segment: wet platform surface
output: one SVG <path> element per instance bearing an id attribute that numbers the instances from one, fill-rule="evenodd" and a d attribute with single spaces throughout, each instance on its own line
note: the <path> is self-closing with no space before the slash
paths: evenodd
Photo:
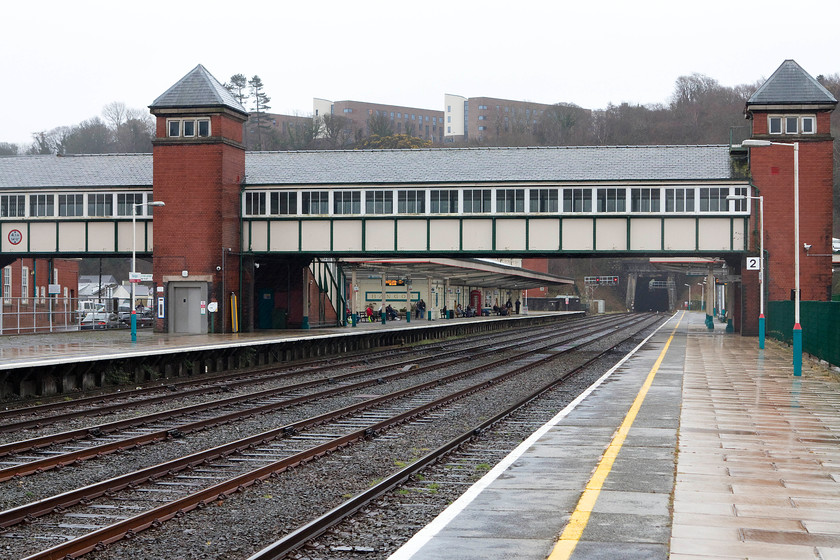
<path id="1" fill-rule="evenodd" d="M 766 350 L 759 350 L 757 339 L 724 333 L 724 324 L 709 332 L 702 313 L 677 313 L 640 348 L 578 403 L 573 403 L 522 445 L 393 556 L 392 560 L 541 559 L 652 559 L 695 560 L 740 558 L 761 559 L 840 559 L 840 376 L 806 360 L 801 378 L 793 378 L 791 349 L 768 340 Z"/>
<path id="2" fill-rule="evenodd" d="M 355 327 L 341 327 L 298 330 L 266 330 L 250 333 L 220 333 L 203 335 L 154 333 L 151 329 L 137 329 L 137 342 L 132 342 L 129 329 L 117 329 L 98 331 L 74 331 L 50 333 L 0 336 L 0 370 L 97 359 L 175 353 L 205 348 L 256 345 L 271 341 L 318 339 L 339 335 L 349 335 L 373 330 L 419 328 L 468 322 L 487 321 L 516 318 L 526 319 L 530 316 L 576 314 L 581 312 L 533 312 L 528 315 L 499 316 L 426 320 L 422 319 L 369 323 L 360 323 Z"/>

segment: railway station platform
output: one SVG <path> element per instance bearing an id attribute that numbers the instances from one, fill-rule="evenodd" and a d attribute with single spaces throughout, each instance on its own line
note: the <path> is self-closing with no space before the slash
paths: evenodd
<path id="1" fill-rule="evenodd" d="M 464 334 L 499 330 L 520 322 L 538 325 L 584 314 L 578 311 L 556 311 L 552 312 L 532 312 L 526 315 L 495 316 L 428 320 L 421 319 L 367 323 L 359 323 L 355 326 L 301 330 L 266 330 L 248 333 L 225 333 L 203 335 L 155 333 L 149 329 L 138 329 L 136 342 L 131 342 L 130 330 L 75 331 L 7 336 L 0 337 L 0 402 L 19 397 L 47 397 L 82 389 L 88 390 L 107 385 L 110 379 L 139 384 L 231 369 L 243 369 L 312 358 L 339 356 L 349 351 L 358 351 Z"/>
<path id="2" fill-rule="evenodd" d="M 743 559 L 840 559 L 840 375 L 807 360 L 801 377 L 793 378 L 790 349 L 768 340 L 764 350 L 759 350 L 757 340 L 725 333 L 725 324 L 708 331 L 704 314 L 678 312 L 644 343 L 526 441 L 392 556 L 390 560 L 547 559 L 670 559 L 674 560 Z"/>

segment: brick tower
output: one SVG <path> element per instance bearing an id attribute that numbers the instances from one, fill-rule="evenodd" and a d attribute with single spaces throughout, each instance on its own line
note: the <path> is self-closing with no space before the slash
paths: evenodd
<path id="1" fill-rule="evenodd" d="M 164 297 L 165 319 L 158 320 L 157 329 L 172 332 L 200 333 L 230 331 L 231 321 L 230 294 L 239 294 L 240 268 L 240 186 L 245 177 L 245 148 L 243 144 L 243 125 L 249 114 L 223 86 L 202 65 L 198 65 L 153 102 L 149 109 L 156 118 L 156 133 L 153 145 L 153 198 L 166 204 L 154 211 L 154 279 L 158 286 L 157 299 Z M 209 314 L 208 305 L 217 301 L 218 312 Z"/>
<path id="2" fill-rule="evenodd" d="M 833 138 L 830 132 L 830 117 L 838 102 L 834 96 L 792 60 L 786 60 L 752 96 L 746 104 L 746 117 L 752 120 L 752 139 L 785 144 L 798 143 L 799 175 L 799 246 L 794 248 L 794 147 L 789 145 L 771 145 L 750 148 L 750 173 L 758 195 L 764 195 L 765 240 L 767 289 L 766 294 L 768 301 L 791 300 L 795 282 L 795 254 L 799 251 L 800 296 L 802 300 L 830 301 L 832 276 L 833 186 Z"/>

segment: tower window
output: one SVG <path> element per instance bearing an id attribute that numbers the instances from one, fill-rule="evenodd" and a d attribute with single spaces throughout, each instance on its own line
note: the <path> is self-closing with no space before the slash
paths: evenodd
<path id="1" fill-rule="evenodd" d="M 169 137 L 209 137 L 211 133 L 210 120 L 206 118 L 201 119 L 169 119 L 167 122 L 167 133 Z"/>
<path id="2" fill-rule="evenodd" d="M 802 116 L 798 115 L 768 115 L 768 130 L 769 134 L 787 135 L 806 134 L 816 134 L 816 120 L 815 116 L 811 115 Z"/>

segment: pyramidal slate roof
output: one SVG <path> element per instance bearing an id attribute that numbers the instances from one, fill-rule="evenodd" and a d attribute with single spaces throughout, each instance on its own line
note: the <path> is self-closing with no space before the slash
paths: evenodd
<path id="1" fill-rule="evenodd" d="M 816 80 L 806 72 L 793 60 L 789 59 L 784 61 L 781 65 L 750 98 L 746 104 L 751 105 L 822 104 L 837 104 L 837 101 L 831 93 Z"/>
<path id="2" fill-rule="evenodd" d="M 219 81 L 207 71 L 203 65 L 199 64 L 191 71 L 161 95 L 150 105 L 150 109 L 165 108 L 214 107 L 224 106 L 247 116 L 247 111 Z"/>

